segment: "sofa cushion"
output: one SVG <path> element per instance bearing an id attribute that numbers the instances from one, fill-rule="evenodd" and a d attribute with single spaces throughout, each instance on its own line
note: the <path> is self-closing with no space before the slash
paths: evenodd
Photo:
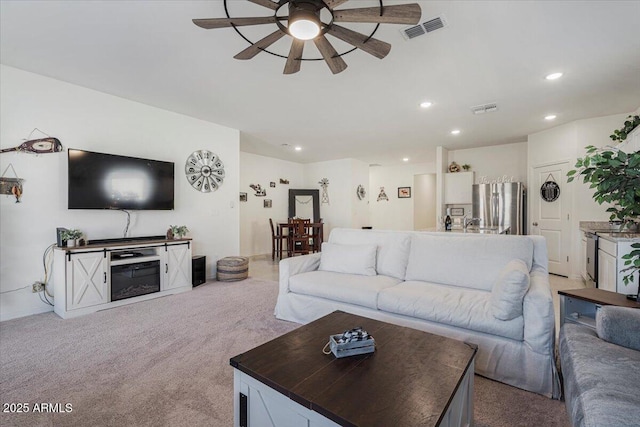
<path id="1" fill-rule="evenodd" d="M 640 310 L 634 308 L 610 306 L 604 306 L 596 313 L 596 328 L 599 338 L 611 343 L 640 351 Z"/>
<path id="2" fill-rule="evenodd" d="M 370 276 L 376 275 L 376 262 L 377 246 L 373 244 L 365 245 L 352 244 L 348 245 L 338 244 L 323 242 L 322 245 L 320 264 L 318 270 Z"/>
<path id="3" fill-rule="evenodd" d="M 529 271 L 526 265 L 522 260 L 516 259 L 508 263 L 502 270 L 498 279 L 494 285 L 491 292 L 491 310 L 494 317 L 501 320 L 510 320 L 523 315 L 523 300 L 530 284 L 530 280 Z"/>
<path id="4" fill-rule="evenodd" d="M 424 282 L 409 281 L 381 290 L 378 299 L 378 309 L 393 313 L 472 330 L 519 340 L 523 340 L 524 330 L 523 316 L 507 321 L 497 320 L 492 314 L 490 307 L 491 296 L 490 292 Z"/>
<path id="5" fill-rule="evenodd" d="M 415 234 L 412 238 L 410 251 L 405 280 L 414 280 L 473 288 L 490 292 L 501 271 L 512 259 L 521 259 L 525 264 L 530 272 L 533 256 L 533 241 L 525 236 L 509 236 L 505 235 L 491 236 L 461 236 L 454 238 L 443 235 Z"/>
<path id="6" fill-rule="evenodd" d="M 376 270 L 378 274 L 393 277 L 400 279 L 404 279 L 409 255 L 410 245 L 410 233 L 391 231 L 365 230 L 335 228 L 331 231 L 329 242 L 339 244 L 374 244 L 378 247 L 376 263 Z"/>
<path id="7" fill-rule="evenodd" d="M 289 288 L 291 292 L 364 306 L 369 308 L 376 309 L 377 307 L 378 291 L 396 285 L 402 281 L 385 275 L 366 276 L 332 272 L 324 271 L 311 271 L 290 277 L 289 282 Z"/>
<path id="8" fill-rule="evenodd" d="M 635 350 L 609 343 L 598 338 L 596 331 L 588 327 L 569 323 L 565 323 L 561 329 L 559 341 L 559 352 L 564 381 L 564 394 L 568 414 L 574 427 L 627 426 L 637 425 L 640 418 L 640 395 L 637 388 L 640 383 L 640 351 Z"/>

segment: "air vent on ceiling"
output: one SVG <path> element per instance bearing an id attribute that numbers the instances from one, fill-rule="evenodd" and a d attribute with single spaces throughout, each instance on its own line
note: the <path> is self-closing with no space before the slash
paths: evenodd
<path id="1" fill-rule="evenodd" d="M 405 39 L 409 40 L 426 34 L 445 27 L 446 22 L 442 16 L 425 21 L 421 24 L 420 24 L 403 29 L 401 31 Z"/>
<path id="2" fill-rule="evenodd" d="M 498 111 L 497 110 L 498 108 L 496 103 L 487 103 L 489 104 L 480 105 L 472 107 L 471 106 L 471 110 L 475 115 L 481 114 Z"/>

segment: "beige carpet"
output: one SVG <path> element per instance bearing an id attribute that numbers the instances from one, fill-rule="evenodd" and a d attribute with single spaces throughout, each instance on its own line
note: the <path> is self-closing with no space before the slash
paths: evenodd
<path id="1" fill-rule="evenodd" d="M 185 293 L 107 310 L 75 319 L 63 320 L 52 313 L 42 314 L 0 323 L 0 402 L 5 403 L 56 403 L 72 405 L 72 412 L 52 414 L 35 413 L 15 414 L 0 413 L 0 426 L 232 426 L 232 411 L 233 374 L 228 362 L 230 358 L 295 328 L 296 324 L 276 320 L 273 315 L 277 291 L 277 282 L 250 279 L 242 282 L 226 283 L 211 282 Z M 563 402 L 555 401 L 476 376 L 475 417 L 477 426 L 569 426 Z"/>

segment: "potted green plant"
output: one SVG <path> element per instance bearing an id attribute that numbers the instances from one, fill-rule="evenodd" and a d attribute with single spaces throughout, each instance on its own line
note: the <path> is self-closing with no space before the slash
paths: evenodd
<path id="1" fill-rule="evenodd" d="M 567 172 L 568 182 L 572 182 L 576 177 L 583 176 L 583 182 L 589 184 L 591 189 L 595 189 L 593 199 L 601 205 L 606 202 L 612 204 L 606 211 L 610 213 L 610 221 L 620 221 L 622 230 L 630 231 L 637 229 L 640 218 L 640 151 L 627 153 L 616 147 L 607 146 L 602 148 L 587 146 L 584 158 L 578 158 L 574 169 Z M 623 256 L 628 267 L 623 270 L 628 274 L 623 278 L 625 285 L 631 282 L 634 272 L 640 270 L 640 244 L 633 244 L 631 252 Z M 629 116 L 630 120 L 626 120 L 624 128 L 614 131 L 610 138 L 615 141 L 623 142 L 629 133 L 640 124 L 640 116 L 633 117 Z"/>
<path id="2" fill-rule="evenodd" d="M 189 231 L 189 229 L 184 225 L 178 226 L 170 225 L 170 229 L 171 233 L 175 239 L 179 239 L 184 237 Z"/>
<path id="3" fill-rule="evenodd" d="M 633 116 L 629 115 L 624 123 L 624 125 L 621 129 L 615 130 L 613 134 L 609 137 L 614 141 L 619 141 L 621 142 L 627 139 L 628 134 L 632 132 L 634 129 L 640 125 L 640 116 L 637 115 Z"/>
<path id="4" fill-rule="evenodd" d="M 80 230 L 76 229 L 67 229 L 69 230 L 64 230 L 61 234 L 61 238 L 66 241 L 67 248 L 68 247 L 75 247 L 76 245 L 76 240 L 82 237 L 82 233 Z"/>

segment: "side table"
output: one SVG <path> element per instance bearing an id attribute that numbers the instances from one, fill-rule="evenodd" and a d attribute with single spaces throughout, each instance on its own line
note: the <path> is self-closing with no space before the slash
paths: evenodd
<path id="1" fill-rule="evenodd" d="M 635 308 L 640 308 L 640 303 L 627 299 L 625 295 L 618 293 L 595 288 L 585 288 L 581 289 L 558 291 L 560 302 L 560 327 L 566 322 L 581 324 L 595 329 L 596 326 L 595 321 L 596 314 L 600 307 L 604 305 L 610 305 Z"/>

